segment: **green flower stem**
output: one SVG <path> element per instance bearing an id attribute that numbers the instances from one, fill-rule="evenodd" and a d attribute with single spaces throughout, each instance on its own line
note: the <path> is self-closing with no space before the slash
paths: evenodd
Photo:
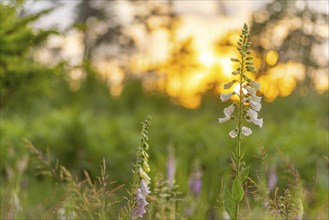
<path id="1" fill-rule="evenodd" d="M 242 103 L 243 97 L 243 82 L 244 64 L 245 60 L 244 59 L 245 49 L 242 49 L 241 59 L 240 66 L 241 64 L 241 69 L 239 81 L 239 103 L 238 122 L 238 135 L 236 152 L 237 152 L 236 171 L 236 176 L 235 178 L 239 179 L 240 177 L 240 169 L 241 149 L 241 144 L 242 140 L 241 136 L 242 132 L 242 119 L 243 101 Z M 235 218 L 236 220 L 238 219 L 239 207 L 239 201 L 236 200 Z M 246 38 L 245 37 L 243 44 L 244 46 L 246 39 Z"/>

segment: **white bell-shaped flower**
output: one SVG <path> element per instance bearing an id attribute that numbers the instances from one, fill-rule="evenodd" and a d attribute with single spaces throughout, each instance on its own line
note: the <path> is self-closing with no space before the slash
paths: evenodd
<path id="1" fill-rule="evenodd" d="M 246 121 L 250 122 L 254 123 L 254 124 L 259 126 L 261 128 L 263 124 L 263 118 L 258 119 L 256 118 L 250 118 L 250 119 Z"/>
<path id="2" fill-rule="evenodd" d="M 256 90 L 253 88 L 249 86 L 246 86 L 246 91 L 247 89 L 248 94 L 252 95 L 256 95 Z"/>
<path id="3" fill-rule="evenodd" d="M 230 120 L 232 118 L 230 117 L 227 117 L 223 118 L 218 118 L 219 123 L 221 124 L 226 122 Z"/>
<path id="4" fill-rule="evenodd" d="M 234 93 L 232 92 L 225 94 L 221 94 L 220 97 L 221 101 L 224 102 L 229 100 Z"/>
<path id="5" fill-rule="evenodd" d="M 237 136 L 238 130 L 236 127 L 235 129 L 229 132 L 229 136 L 232 138 L 238 137 Z"/>
<path id="6" fill-rule="evenodd" d="M 258 117 L 258 113 L 252 109 L 248 108 L 246 111 L 248 116 L 251 118 L 257 118 Z"/>
<path id="7" fill-rule="evenodd" d="M 244 126 L 243 125 L 241 132 L 242 130 L 242 134 L 246 136 L 249 136 L 252 132 L 252 130 L 251 129 Z"/>
<path id="8" fill-rule="evenodd" d="M 263 123 L 263 119 L 262 118 L 258 119 L 257 116 L 258 118 L 258 113 L 252 109 L 248 109 L 246 110 L 247 114 L 246 120 L 249 122 L 251 122 L 259 126 L 260 127 L 262 127 Z"/>
<path id="9" fill-rule="evenodd" d="M 248 101 L 254 101 L 252 102 L 260 103 L 262 98 L 262 97 L 257 96 L 253 94 L 251 94 L 248 99 L 250 100 Z"/>
<path id="10" fill-rule="evenodd" d="M 250 83 L 253 88 L 257 90 L 261 89 L 260 88 L 260 83 L 255 81 L 251 80 Z"/>
<path id="11" fill-rule="evenodd" d="M 260 110 L 262 107 L 261 103 L 253 102 L 255 101 L 251 101 L 249 102 L 252 109 L 256 111 L 260 111 Z"/>
<path id="12" fill-rule="evenodd" d="M 226 117 L 230 117 L 234 111 L 235 107 L 235 103 L 232 104 L 226 108 L 224 109 L 224 113 Z"/>

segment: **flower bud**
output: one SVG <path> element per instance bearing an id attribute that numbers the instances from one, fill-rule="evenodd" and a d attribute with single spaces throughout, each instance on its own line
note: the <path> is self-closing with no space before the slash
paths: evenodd
<path id="1" fill-rule="evenodd" d="M 150 168 L 146 161 L 144 159 L 143 164 L 143 168 L 145 171 L 146 172 L 150 172 Z"/>
<path id="2" fill-rule="evenodd" d="M 236 81 L 237 80 L 233 80 L 229 82 L 224 84 L 224 89 L 228 89 L 232 87 L 232 86 Z"/>

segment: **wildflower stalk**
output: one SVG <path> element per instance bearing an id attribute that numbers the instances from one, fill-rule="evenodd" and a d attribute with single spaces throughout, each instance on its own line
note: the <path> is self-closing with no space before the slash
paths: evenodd
<path id="1" fill-rule="evenodd" d="M 137 160 L 135 165 L 134 176 L 134 181 L 132 195 L 136 196 L 132 200 L 133 202 L 130 208 L 131 215 L 131 219 L 142 218 L 146 212 L 145 207 L 149 204 L 146 199 L 150 192 L 149 186 L 151 179 L 147 173 L 150 172 L 150 168 L 148 164 L 148 160 L 149 156 L 147 152 L 149 148 L 148 139 L 148 129 L 150 125 L 151 121 L 151 117 L 149 115 L 143 123 L 142 122 L 141 142 L 137 152 Z"/>
<path id="2" fill-rule="evenodd" d="M 239 92 L 234 91 L 226 94 L 221 94 L 220 99 L 224 102 L 230 100 L 232 96 L 236 95 L 240 98 L 237 103 L 235 102 L 224 110 L 225 118 L 219 118 L 219 123 L 223 123 L 235 119 L 237 122 L 236 128 L 232 130 L 229 134 L 233 139 L 237 137 L 237 141 L 235 153 L 232 153 L 232 158 L 235 174 L 232 186 L 231 192 L 225 187 L 223 194 L 224 194 L 224 207 L 225 211 L 231 218 L 238 219 L 239 209 L 239 204 L 244 197 L 244 191 L 242 185 L 246 179 L 248 174 L 249 168 L 244 165 L 245 164 L 242 160 L 243 156 L 241 153 L 241 145 L 243 136 L 249 136 L 252 132 L 250 128 L 243 126 L 243 118 L 248 122 L 252 122 L 262 128 L 263 119 L 258 119 L 258 112 L 261 108 L 261 98 L 255 94 L 260 87 L 260 84 L 250 79 L 246 74 L 246 72 L 256 73 L 257 71 L 252 62 L 253 57 L 248 55 L 252 53 L 248 50 L 251 44 L 248 40 L 249 36 L 248 27 L 245 23 L 238 43 L 237 49 L 240 55 L 240 59 L 235 58 L 231 58 L 231 61 L 236 62 L 240 64 L 236 70 L 232 72 L 233 77 L 238 75 L 238 78 L 224 84 L 224 89 L 230 89 L 235 83 L 239 83 Z M 233 115 L 236 106 L 238 110 L 236 117 Z"/>
<path id="3" fill-rule="evenodd" d="M 239 79 L 239 95 L 238 93 L 239 99 L 239 103 L 238 122 L 238 137 L 236 150 L 237 152 L 236 172 L 236 179 L 240 179 L 240 170 L 241 150 L 241 144 L 242 140 L 241 136 L 242 124 L 242 118 L 243 104 L 242 99 L 243 101 L 243 83 L 244 63 L 244 57 L 245 51 L 242 51 L 241 58 L 240 69 L 241 67 L 241 73 Z M 238 219 L 239 207 L 239 202 L 240 201 L 236 200 L 235 217 L 235 219 Z M 245 38 L 243 41 L 243 46 L 245 43 Z"/>

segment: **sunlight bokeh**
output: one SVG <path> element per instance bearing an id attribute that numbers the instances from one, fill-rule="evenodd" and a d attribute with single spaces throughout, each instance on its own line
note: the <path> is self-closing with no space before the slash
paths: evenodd
<path id="1" fill-rule="evenodd" d="M 235 47 L 240 35 L 239 28 L 246 18 L 241 15 L 233 16 L 239 14 L 229 10 L 223 13 L 231 3 L 225 3 L 217 5 L 212 1 L 205 1 L 202 7 L 197 8 L 196 4 L 177 2 L 170 6 L 158 1 L 141 4 L 137 8 L 128 2 L 119 5 L 117 9 L 128 16 L 118 16 L 124 20 L 124 33 L 131 37 L 134 42 L 136 49 L 128 55 L 120 54 L 112 57 L 112 49 L 116 53 L 116 48 L 107 47 L 101 48 L 93 59 L 92 64 L 109 86 L 111 96 L 119 96 L 123 90 L 125 79 L 131 77 L 140 78 L 143 86 L 149 92 L 155 91 L 162 92 L 170 96 L 177 103 L 188 108 L 196 108 L 200 105 L 203 94 L 209 91 L 211 85 L 217 84 L 220 88 L 212 88 L 217 95 L 223 92 L 222 83 L 233 78 L 231 74 L 235 67 L 230 58 L 238 55 Z M 289 37 L 289 31 L 294 31 L 300 28 L 310 28 L 302 26 L 301 19 L 297 17 L 288 21 L 280 20 L 273 29 L 274 36 L 270 30 L 266 30 L 255 46 L 261 45 L 266 50 L 261 54 L 253 53 L 255 66 L 260 70 L 258 74 L 250 74 L 251 78 L 261 83 L 261 92 L 267 101 L 272 101 L 279 96 L 288 96 L 293 92 L 298 84 L 303 82 L 307 75 L 311 75 L 311 79 L 315 90 L 320 93 L 328 90 L 328 72 L 322 69 L 309 69 L 307 65 L 299 60 L 289 60 L 280 53 L 280 46 L 284 38 Z M 62 48 L 60 56 L 66 59 L 72 66 L 76 66 L 82 58 L 84 51 L 83 47 L 84 41 L 81 31 L 71 31 L 65 35 L 50 38 L 48 48 Z M 161 13 L 143 17 L 142 24 L 132 23 L 132 16 L 144 7 L 154 7 L 158 7 Z M 36 57 L 43 62 L 54 63 L 54 58 L 44 49 L 40 49 Z M 234 3 L 239 13 L 251 17 L 254 9 Z M 322 37 L 328 39 L 328 27 L 319 23 L 319 27 L 315 31 Z M 263 22 L 267 15 L 263 13 L 254 14 L 255 22 Z M 167 10 L 173 10 L 177 20 L 171 21 L 170 14 L 163 13 Z M 93 21 L 93 28 L 99 31 L 104 27 Z M 264 4 L 254 4 L 253 8 L 261 8 Z M 302 38 L 300 43 L 308 44 L 309 40 Z M 96 33 L 90 33 L 90 37 L 96 35 Z M 323 50 L 325 45 L 319 48 Z M 73 86 L 76 90 L 79 86 Z M 73 73 L 75 77 L 79 74 Z M 304 30 L 308 33 L 311 30 Z M 308 45 L 300 45 L 304 47 Z"/>

